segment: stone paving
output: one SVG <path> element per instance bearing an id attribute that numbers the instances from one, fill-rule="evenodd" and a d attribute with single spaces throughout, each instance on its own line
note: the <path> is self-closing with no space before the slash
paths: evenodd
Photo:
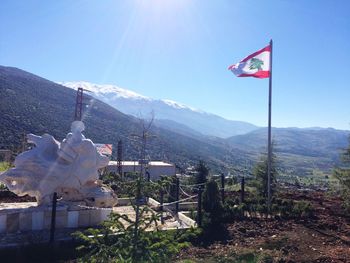
<path id="1" fill-rule="evenodd" d="M 16 203 L 16 205 L 4 203 L 0 204 L 0 218 L 6 216 L 8 220 L 3 224 L 7 227 L 7 231 L 3 231 L 0 235 L 0 248 L 11 247 L 22 245 L 40 243 L 44 243 L 49 241 L 50 231 L 51 213 L 44 213 L 44 225 L 43 229 L 23 228 L 22 225 L 27 222 L 32 227 L 34 218 L 32 214 L 36 214 L 38 208 L 35 203 L 27 203 Z M 149 231 L 155 230 L 157 228 L 161 230 L 179 229 L 188 228 L 195 226 L 194 221 L 185 216 L 181 212 L 177 217 L 168 212 L 163 212 L 164 224 L 162 224 L 159 218 L 157 224 L 152 224 L 148 230 Z M 69 228 L 59 225 L 60 219 L 56 217 L 59 228 L 56 229 L 55 236 L 55 240 L 65 240 L 72 239 L 71 234 L 76 231 L 86 229 L 87 225 L 80 225 L 81 220 L 76 221 L 80 223 L 74 227 Z M 131 205 L 125 205 L 123 206 L 117 206 L 113 208 L 112 213 L 116 213 L 129 216 L 127 217 L 134 222 L 136 213 Z M 90 209 L 81 211 L 88 211 L 91 215 L 99 211 L 103 211 L 103 209 L 97 210 Z M 57 216 L 59 216 L 61 207 L 58 206 Z M 27 218 L 20 213 L 25 210 L 24 215 L 31 215 Z M 158 213 L 152 210 L 148 215 L 152 213 Z M 127 226 L 128 222 L 124 221 L 125 226 Z M 6 212 L 11 212 L 6 215 Z"/>
<path id="2" fill-rule="evenodd" d="M 163 212 L 163 214 L 164 224 L 162 225 L 160 220 L 161 219 L 157 220 L 157 225 L 158 229 L 166 230 L 167 229 L 179 229 L 192 227 L 188 223 L 183 221 L 178 219 L 180 218 L 176 218 L 173 216 L 168 212 Z M 135 216 L 136 214 L 134 208 L 131 206 L 122 206 L 118 207 L 118 206 L 113 208 L 113 212 L 120 214 L 123 214 L 127 215 L 130 220 L 135 221 Z M 156 226 L 154 223 L 152 226 L 154 230 Z M 150 213 L 149 213 L 145 216 L 149 216 L 152 214 Z M 126 226 L 128 223 L 124 221 Z M 156 212 L 152 210 L 153 213 L 157 213 Z"/>

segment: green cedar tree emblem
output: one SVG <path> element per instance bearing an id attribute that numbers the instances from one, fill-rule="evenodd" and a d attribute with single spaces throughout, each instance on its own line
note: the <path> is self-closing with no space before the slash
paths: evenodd
<path id="1" fill-rule="evenodd" d="M 262 66 L 264 63 L 263 61 L 257 58 L 252 58 L 250 62 L 249 69 L 252 70 L 257 69 L 258 71 L 262 70 Z"/>

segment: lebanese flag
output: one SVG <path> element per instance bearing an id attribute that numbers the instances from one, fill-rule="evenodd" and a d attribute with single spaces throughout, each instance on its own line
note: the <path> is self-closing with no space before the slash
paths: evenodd
<path id="1" fill-rule="evenodd" d="M 268 78 L 270 75 L 270 59 L 271 49 L 270 45 L 248 56 L 242 60 L 238 63 L 230 66 L 227 68 L 230 70 L 238 77 L 247 77 L 264 78 Z"/>

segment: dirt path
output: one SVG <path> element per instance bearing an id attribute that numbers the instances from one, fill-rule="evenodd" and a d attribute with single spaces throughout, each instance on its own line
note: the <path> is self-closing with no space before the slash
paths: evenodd
<path id="1" fill-rule="evenodd" d="M 224 242 L 217 243 L 213 244 L 206 248 L 202 247 L 192 247 L 184 251 L 177 257 L 180 259 L 188 258 L 198 262 L 215 262 L 222 260 L 221 262 L 237 262 L 231 260 L 243 254 L 248 255 L 270 255 L 274 262 L 350 262 L 350 219 L 343 216 L 341 206 L 341 198 L 330 197 L 323 193 L 313 192 L 290 192 L 283 197 L 295 200 L 305 200 L 310 202 L 315 210 L 316 214 L 316 218 L 307 221 L 287 220 L 271 220 L 259 219 L 238 221 L 228 225 L 228 229 L 230 234 L 230 238 Z M 254 260 L 249 261 L 247 255 L 247 260 L 237 261 L 240 262 L 255 262 Z"/>

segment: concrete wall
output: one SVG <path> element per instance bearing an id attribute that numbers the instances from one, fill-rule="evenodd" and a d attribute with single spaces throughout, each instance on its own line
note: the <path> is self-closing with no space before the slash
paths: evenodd
<path id="1" fill-rule="evenodd" d="M 160 178 L 160 176 L 171 176 L 175 175 L 175 166 L 173 165 L 149 165 L 148 170 L 150 174 L 152 180 L 156 180 Z M 122 168 L 123 174 L 127 173 L 140 172 L 140 165 L 123 165 Z M 117 173 L 118 169 L 117 165 L 111 164 L 113 165 L 108 165 L 106 168 L 106 172 L 113 172 Z"/>

